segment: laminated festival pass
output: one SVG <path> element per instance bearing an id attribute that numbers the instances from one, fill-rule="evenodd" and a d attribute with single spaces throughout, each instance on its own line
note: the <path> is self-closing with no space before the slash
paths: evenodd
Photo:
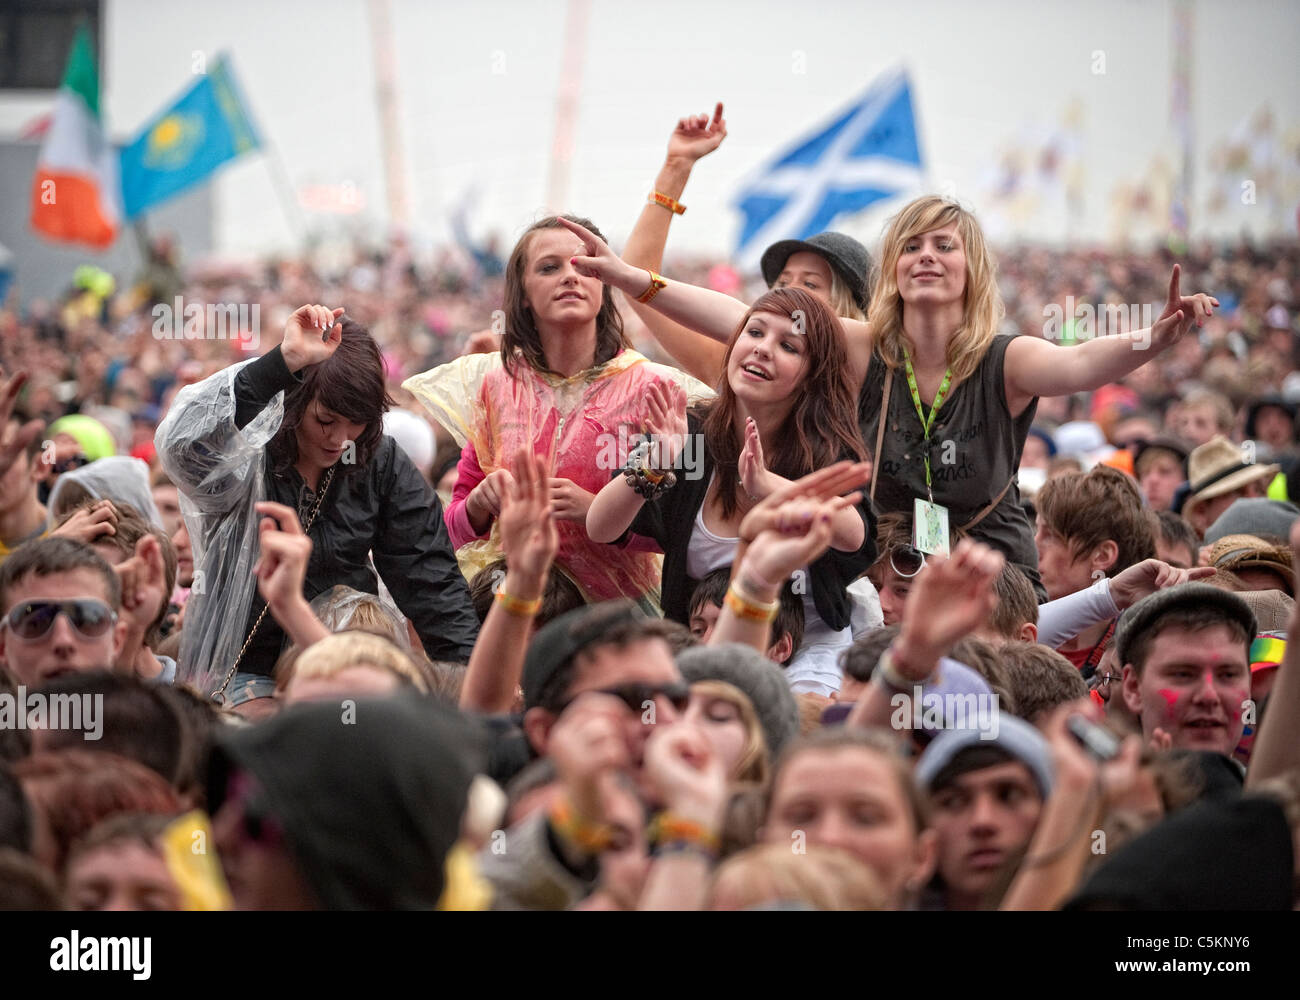
<path id="1" fill-rule="evenodd" d="M 949 554 L 949 524 L 947 507 L 917 498 L 914 501 L 913 544 L 915 548 L 926 554 Z"/>

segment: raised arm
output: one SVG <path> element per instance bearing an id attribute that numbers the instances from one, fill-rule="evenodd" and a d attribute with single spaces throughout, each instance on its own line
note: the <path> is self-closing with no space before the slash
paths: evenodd
<path id="1" fill-rule="evenodd" d="M 1178 341 L 1195 324 L 1200 327 L 1219 304 L 1218 300 L 1204 293 L 1181 297 L 1179 288 L 1180 268 L 1176 263 L 1171 276 L 1166 305 L 1153 327 L 1118 335 L 1098 337 L 1077 346 L 1064 347 L 1033 336 L 1018 336 L 1007 346 L 1005 369 L 1005 388 L 1010 412 L 1016 415 L 1035 396 L 1058 396 L 1097 389 L 1126 375 Z"/>
<path id="2" fill-rule="evenodd" d="M 1293 609 L 1289 624 L 1289 634 L 1298 637 L 1287 642 L 1282 662 L 1277 669 L 1277 677 L 1267 703 L 1267 711 L 1253 745 L 1246 780 L 1247 789 L 1253 790 L 1262 782 L 1300 767 L 1300 741 L 1295 737 L 1300 723 L 1300 611 Z M 1291 529 L 1290 542 L 1293 553 L 1300 559 L 1300 522 Z"/>
<path id="3" fill-rule="evenodd" d="M 677 202 L 681 197 L 695 162 L 718 147 L 727 134 L 722 105 L 718 102 L 711 122 L 707 114 L 681 119 L 670 137 L 667 157 L 655 180 L 655 192 Z M 630 297 L 626 300 L 657 341 L 682 369 L 711 386 L 716 384 L 725 351 L 723 346 Z M 632 266 L 659 271 L 671 222 L 677 211 L 648 198 L 625 247 L 623 258 Z"/>
<path id="4" fill-rule="evenodd" d="M 498 524 L 507 566 L 500 597 L 494 600 L 472 652 L 459 703 L 462 710 L 489 713 L 509 712 L 522 676 L 527 644 L 537 605 L 541 598 L 558 546 L 558 537 L 547 494 L 548 471 L 544 461 L 523 448 L 514 458 L 516 473 L 504 494 Z"/>

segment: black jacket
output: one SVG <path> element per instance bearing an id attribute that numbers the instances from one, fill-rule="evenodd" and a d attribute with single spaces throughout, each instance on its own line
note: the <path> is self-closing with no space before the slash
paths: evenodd
<path id="1" fill-rule="evenodd" d="M 687 572 L 688 547 L 697 514 L 703 504 L 715 467 L 711 450 L 704 446 L 702 468 L 699 475 L 678 468 L 676 485 L 657 500 L 643 505 L 629 531 L 656 540 L 664 552 L 661 599 L 664 617 L 688 625 L 690 597 L 698 581 L 691 579 Z M 811 565 L 811 591 L 818 613 L 829 627 L 838 630 L 849 626 L 851 609 L 847 586 L 869 568 L 876 558 L 875 520 L 865 496 L 856 508 L 864 523 L 864 542 L 856 552 L 842 552 L 833 548 Z M 688 433 L 700 436 L 702 423 L 694 412 L 688 412 Z M 617 542 L 626 543 L 626 532 Z"/>
<path id="2" fill-rule="evenodd" d="M 384 436 L 369 463 L 359 467 L 340 464 L 310 535 L 314 543 L 303 590 L 308 601 L 339 583 L 372 594 L 377 593 L 376 576 L 369 563 L 368 554 L 402 612 L 412 621 L 430 658 L 463 662 L 468 659 L 480 628 L 446 531 L 440 500 L 393 438 Z M 298 382 L 277 348 L 240 370 L 234 377 L 235 427 L 242 430 L 265 409 L 278 392 L 291 390 Z M 267 499 L 296 509 L 304 524 L 312 503 L 306 502 L 304 481 L 295 469 L 274 470 L 265 450 L 261 451 Z M 267 614 L 238 669 L 269 676 L 287 639 L 271 615 Z M 206 477 L 204 467 L 222 447 L 222 441 L 192 440 L 180 455 L 182 479 L 209 491 L 219 491 L 223 485 Z M 240 642 L 247 636 L 265 604 L 255 593 Z"/>

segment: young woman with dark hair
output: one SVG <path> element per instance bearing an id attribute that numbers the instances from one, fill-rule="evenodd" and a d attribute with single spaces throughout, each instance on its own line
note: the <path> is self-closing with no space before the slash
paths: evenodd
<path id="1" fill-rule="evenodd" d="M 453 499 L 446 512 L 446 524 L 463 568 L 469 578 L 502 557 L 495 521 L 512 474 L 511 462 L 522 447 L 548 461 L 550 503 L 559 531 L 559 550 L 554 564 L 577 584 L 588 603 L 622 597 L 642 600 L 648 610 L 658 611 L 659 558 L 652 543 L 643 538 L 617 551 L 589 540 L 585 522 L 590 501 L 624 460 L 638 430 L 647 391 L 654 385 L 673 382 L 698 399 L 709 394 L 708 388 L 674 369 L 651 362 L 628 347 L 612 292 L 597 279 L 581 275 L 569 260 L 584 246 L 555 216 L 530 225 L 516 245 L 506 267 L 502 348 L 498 355 L 471 354 L 408 380 L 404 384 L 463 447 Z"/>
<path id="2" fill-rule="evenodd" d="M 258 501 L 273 501 L 294 509 L 314 544 L 303 590 L 308 600 L 339 583 L 370 594 L 377 591 L 376 570 L 417 632 L 430 658 L 465 661 L 471 652 L 479 627 L 443 525 L 441 504 L 409 458 L 382 430 L 382 415 L 390 404 L 379 349 L 365 328 L 336 310 L 312 304 L 298 309 L 287 322 L 282 344 L 259 359 L 234 366 L 180 392 L 156 435 L 157 453 L 179 490 L 194 552 L 195 578 L 183 631 L 179 679 L 232 706 L 273 693 L 272 669 L 285 643 L 285 635 L 258 596 L 252 570 L 258 554 Z"/>
<path id="3" fill-rule="evenodd" d="M 862 460 L 865 451 L 857 428 L 855 396 L 838 319 L 818 297 L 795 287 L 770 290 L 755 303 L 731 336 L 716 399 L 689 412 L 680 390 L 652 387 L 645 424 L 656 439 L 658 454 L 645 456 L 648 475 L 617 476 L 602 489 L 587 515 L 587 528 L 593 540 L 619 542 L 628 530 L 654 539 L 664 551 L 663 602 L 665 616 L 687 624 L 690 596 L 696 583 L 714 569 L 733 563 L 743 516 L 760 500 L 796 479 L 843 459 Z M 849 584 L 873 564 L 875 520 L 865 500 L 835 513 L 831 549 L 796 580 L 796 591 L 803 597 L 806 623 L 803 646 L 786 671 L 794 690 L 830 695 L 839 685 L 838 651 L 851 644 Z M 676 484 L 657 478 L 676 465 L 689 434 L 703 440 L 703 469 L 675 472 Z"/>

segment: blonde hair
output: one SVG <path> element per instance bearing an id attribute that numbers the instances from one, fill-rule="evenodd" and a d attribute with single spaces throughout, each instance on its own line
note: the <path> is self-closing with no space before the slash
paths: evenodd
<path id="1" fill-rule="evenodd" d="M 974 373 L 997 332 L 1005 312 L 996 281 L 996 266 L 985 242 L 980 226 L 973 215 L 954 202 L 932 195 L 916 199 L 903 208 L 892 221 L 883 239 L 878 274 L 869 309 L 868 320 L 872 328 L 876 355 L 891 369 L 902 366 L 905 337 L 903 326 L 903 302 L 897 284 L 897 264 L 906 241 L 933 230 L 955 224 L 964 249 L 967 269 L 962 323 L 947 342 L 947 364 L 952 369 L 954 385 Z"/>
<path id="2" fill-rule="evenodd" d="M 857 858 L 839 849 L 820 846 L 808 846 L 805 853 L 795 853 L 788 844 L 763 844 L 745 849 L 722 863 L 715 873 L 710 890 L 710 904 L 714 904 L 722 891 L 729 901 L 743 908 L 773 903 L 802 903 L 822 911 L 856 911 L 889 909 L 888 897 L 877 876 Z"/>
<path id="3" fill-rule="evenodd" d="M 722 699 L 737 707 L 746 735 L 745 746 L 730 778 L 733 782 L 747 782 L 761 786 L 766 784 L 770 773 L 770 764 L 765 735 L 751 700 L 740 690 L 731 684 L 717 680 L 701 680 L 690 685 L 691 694 Z"/>
<path id="4" fill-rule="evenodd" d="M 829 305 L 837 316 L 858 321 L 866 321 L 867 316 L 863 309 L 859 306 L 850 288 L 832 265 L 829 269 L 831 274 L 831 283 L 828 298 Z M 868 276 L 868 286 L 870 281 Z"/>
<path id="5" fill-rule="evenodd" d="M 294 678 L 313 679 L 330 678 L 349 668 L 357 666 L 371 667 L 392 674 L 400 681 L 413 687 L 423 694 L 428 694 L 428 686 L 420 672 L 405 653 L 390 640 L 377 634 L 359 631 L 345 631 L 332 634 L 314 643 L 302 651 L 277 680 L 277 689 L 283 692 Z"/>

